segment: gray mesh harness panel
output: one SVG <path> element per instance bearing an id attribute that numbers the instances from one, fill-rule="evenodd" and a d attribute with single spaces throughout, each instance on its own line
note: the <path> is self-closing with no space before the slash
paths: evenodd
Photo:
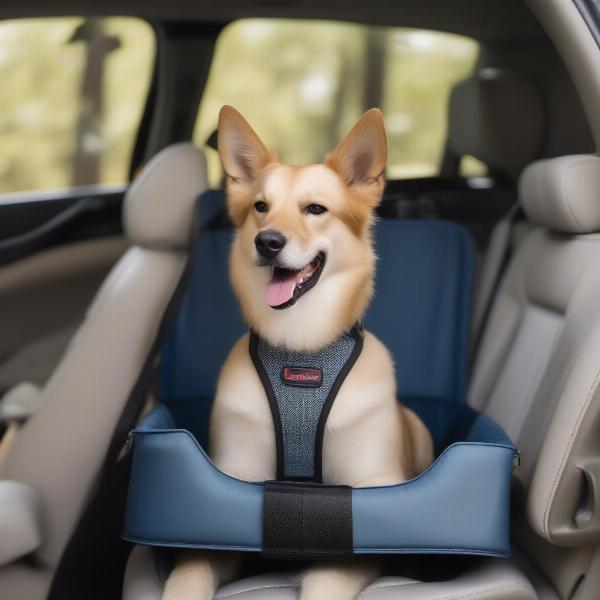
<path id="1" fill-rule="evenodd" d="M 253 333 L 251 337 L 251 355 L 269 399 L 274 420 L 278 447 L 278 478 L 288 480 L 321 480 L 321 454 L 324 424 L 340 386 L 362 349 L 362 332 L 356 327 L 328 346 L 315 352 L 295 352 L 282 347 L 273 347 Z M 309 381 L 302 381 L 303 375 Z M 317 374 L 320 369 L 322 376 Z"/>

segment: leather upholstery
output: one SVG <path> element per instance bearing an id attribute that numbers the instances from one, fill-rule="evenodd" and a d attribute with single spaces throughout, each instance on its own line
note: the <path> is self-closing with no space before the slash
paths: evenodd
<path id="1" fill-rule="evenodd" d="M 18 433 L 0 465 L 0 478 L 20 481 L 35 491 L 39 501 L 40 545 L 34 555 L 34 566 L 15 563 L 0 569 L 0 589 L 11 597 L 35 600 L 43 598 L 64 549 L 93 490 L 113 432 L 154 340 L 160 320 L 180 278 L 188 257 L 186 247 L 194 217 L 195 197 L 206 187 L 201 155 L 188 145 L 179 145 L 163 152 L 146 167 L 126 197 L 125 214 L 127 230 L 133 244 L 113 269 L 99 291 L 84 320 L 55 371 L 41 392 L 39 407 Z M 143 203 L 148 198 L 148 211 Z"/>
<path id="2" fill-rule="evenodd" d="M 472 330 L 472 342 L 475 342 L 481 333 L 481 329 L 484 325 L 498 284 L 497 277 L 502 275 L 505 266 L 504 261 L 514 255 L 517 248 L 533 227 L 527 220 L 517 221 L 512 220 L 512 211 L 503 218 L 497 222 L 492 231 L 481 267 L 476 287 L 473 301 Z M 513 210 L 517 209 L 516 204 Z"/>
<path id="3" fill-rule="evenodd" d="M 31 560 L 26 557 L 22 560 L 13 562 L 5 566 L 0 569 L 0 584 L 1 598 L 9 600 L 20 600 L 45 599 L 53 576 L 53 570 L 44 566 L 33 564 Z"/>
<path id="4" fill-rule="evenodd" d="M 16 481 L 0 481 L 0 565 L 4 565 L 35 550 L 40 544 L 40 534 L 37 519 L 37 500 L 32 489 Z"/>
<path id="5" fill-rule="evenodd" d="M 457 600 L 461 599 L 478 600 L 534 600 L 537 596 L 527 579 L 510 560 L 494 559 L 476 563 L 473 568 L 455 577 L 440 581 L 424 582 L 406 577 L 381 577 L 359 596 L 360 600 Z M 160 600 L 164 586 L 166 571 L 159 554 L 152 549 L 138 546 L 133 550 L 125 576 L 123 600 Z M 298 600 L 298 574 L 277 573 L 250 577 L 223 586 L 216 595 L 216 600 Z"/>
<path id="6" fill-rule="evenodd" d="M 52 246 L 35 252 L 17 261 L 3 265 L 0 271 L 0 390 L 8 390 L 25 380 L 42 387 L 54 371 L 70 340 L 81 322 L 99 287 L 110 271 L 126 250 L 129 245 L 122 235 L 112 235 L 105 237 L 96 237 Z"/>
<path id="7" fill-rule="evenodd" d="M 143 247 L 158 249 L 186 250 L 191 240 L 194 210 L 198 196 L 206 189 L 206 161 L 204 155 L 190 143 L 181 143 L 170 146 L 155 156 L 135 180 L 128 191 L 127 198 L 124 208 L 124 223 L 127 235 L 133 243 Z"/>
<path id="8" fill-rule="evenodd" d="M 0 477 L 22 481 L 36 490 L 40 497 L 41 523 L 43 541 L 36 556 L 45 564 L 55 567 L 84 506 L 102 463 L 115 425 L 140 371 L 155 335 L 157 326 L 185 264 L 185 256 L 134 247 L 126 253 L 105 282 L 60 364 L 43 391 L 39 408 L 23 427 L 11 446 L 0 469 Z"/>
<path id="9" fill-rule="evenodd" d="M 544 108 L 541 95 L 534 83 L 526 74 L 506 69 L 485 68 L 470 78 L 458 83 L 451 92 L 449 110 L 449 148 L 456 157 L 471 155 L 483 162 L 494 172 L 506 173 L 516 177 L 526 165 L 537 158 L 542 142 L 544 119 Z"/>
<path id="10" fill-rule="evenodd" d="M 595 474 L 594 459 L 597 454 L 597 434 L 592 431 L 600 416 L 598 361 L 600 344 L 600 233 L 579 233 L 597 228 L 588 174 L 582 174 L 572 183 L 550 186 L 549 182 L 556 181 L 556 170 L 581 164 L 581 157 L 566 157 L 532 165 L 524 175 L 522 189 L 528 214 L 547 225 L 578 234 L 568 235 L 540 227 L 532 230 L 518 247 L 498 292 L 476 364 L 470 392 L 470 403 L 498 421 L 521 449 L 522 465 L 516 472 L 517 486 L 515 518 L 518 523 L 514 531 L 518 541 L 535 560 L 546 577 L 566 596 L 570 595 L 579 578 L 585 573 L 592 541 L 597 540 L 600 529 L 597 515 L 588 522 L 576 524 L 578 509 L 592 500 L 586 494 L 585 471 Z M 548 194 L 531 191 L 532 179 L 553 191 Z M 583 170 L 596 167 L 598 159 L 586 156 Z M 576 207 L 578 221 L 574 220 L 569 207 Z M 565 209 L 565 192 L 569 203 Z"/>
<path id="11" fill-rule="evenodd" d="M 600 231 L 600 157 L 593 155 L 575 155 L 555 158 L 535 162 L 526 169 L 522 175 L 519 187 L 522 206 L 530 221 L 540 226 L 559 232 L 575 234 L 589 233 Z"/>

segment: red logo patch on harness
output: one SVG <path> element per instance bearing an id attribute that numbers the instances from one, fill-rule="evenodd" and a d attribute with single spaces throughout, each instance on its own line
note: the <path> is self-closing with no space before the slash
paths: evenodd
<path id="1" fill-rule="evenodd" d="M 283 367 L 282 379 L 285 384 L 294 386 L 307 387 L 318 387 L 322 384 L 323 376 L 321 369 L 317 368 L 301 367 Z"/>

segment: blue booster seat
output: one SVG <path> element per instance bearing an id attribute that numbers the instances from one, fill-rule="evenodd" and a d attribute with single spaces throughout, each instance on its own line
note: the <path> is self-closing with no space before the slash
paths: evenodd
<path id="1" fill-rule="evenodd" d="M 218 374 L 230 348 L 246 330 L 228 280 L 227 260 L 233 233 L 226 216 L 224 193 L 213 191 L 202 195 L 199 208 L 201 233 L 195 248 L 196 258 L 178 314 L 162 352 L 159 386 L 160 403 L 131 434 L 133 454 L 123 538 L 144 545 L 262 552 L 266 557 L 321 558 L 370 553 L 449 554 L 509 556 L 509 506 L 512 469 L 517 450 L 501 428 L 488 417 L 476 413 L 465 404 L 468 368 L 470 301 L 475 247 L 467 231 L 456 223 L 434 220 L 379 220 L 374 231 L 378 260 L 375 296 L 363 324 L 386 344 L 395 359 L 399 400 L 420 415 L 434 438 L 437 460 L 423 473 L 409 481 L 392 486 L 357 488 L 296 482 L 246 482 L 229 477 L 215 467 L 202 447 L 207 441 L 208 420 Z"/>

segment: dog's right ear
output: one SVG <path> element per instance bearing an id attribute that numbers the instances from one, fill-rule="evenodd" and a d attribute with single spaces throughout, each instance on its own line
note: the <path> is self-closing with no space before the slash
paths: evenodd
<path id="1" fill-rule="evenodd" d="M 255 181 L 259 171 L 265 167 L 272 159 L 270 153 L 253 129 L 237 110 L 230 106 L 226 105 L 221 108 L 219 116 L 218 131 L 218 150 L 225 173 L 232 183 L 251 183 Z"/>

